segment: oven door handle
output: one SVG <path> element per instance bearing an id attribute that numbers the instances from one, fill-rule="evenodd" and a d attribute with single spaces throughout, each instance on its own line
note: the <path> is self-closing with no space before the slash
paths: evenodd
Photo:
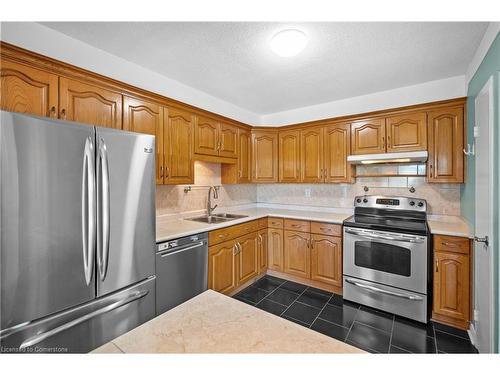
<path id="1" fill-rule="evenodd" d="M 400 242 L 415 243 L 420 243 L 424 242 L 424 240 L 419 238 L 408 238 L 400 237 L 384 236 L 371 233 L 354 231 L 354 230 L 345 229 L 345 233 L 352 234 L 367 238 L 376 239 L 381 239 Z"/>
<path id="2" fill-rule="evenodd" d="M 379 288 L 346 278 L 345 281 L 351 284 L 364 289 L 374 292 L 388 295 L 392 296 L 406 299 L 411 300 L 420 300 L 424 299 L 420 296 L 409 294 L 404 294 L 391 291 Z"/>

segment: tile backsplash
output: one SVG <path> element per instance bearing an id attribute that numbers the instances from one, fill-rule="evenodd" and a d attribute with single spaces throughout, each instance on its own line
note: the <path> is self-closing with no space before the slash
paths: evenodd
<path id="1" fill-rule="evenodd" d="M 209 163 L 195 162 L 195 183 L 189 193 L 184 192 L 185 185 L 169 186 L 157 186 L 156 201 L 157 215 L 172 214 L 206 209 L 208 185 L 220 186 L 218 199 L 212 203 L 224 207 L 255 203 L 263 203 L 286 204 L 341 208 L 352 208 L 354 197 L 362 194 L 377 195 L 411 196 L 426 199 L 428 203 L 429 213 L 441 215 L 460 215 L 460 184 L 427 184 L 425 174 L 425 165 L 357 166 L 357 175 L 385 174 L 383 177 L 358 177 L 355 184 L 255 184 L 221 185 L 220 172 L 220 165 Z M 415 189 L 414 194 L 408 190 L 412 185 Z M 364 186 L 368 187 L 368 193 L 364 191 Z"/>

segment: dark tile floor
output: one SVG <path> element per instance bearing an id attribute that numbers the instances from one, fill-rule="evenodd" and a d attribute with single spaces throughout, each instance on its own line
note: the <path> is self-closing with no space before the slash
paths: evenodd
<path id="1" fill-rule="evenodd" d="M 237 294 L 234 298 L 291 321 L 373 353 L 476 353 L 476 349 L 471 343 L 466 332 L 450 327 L 436 323 L 423 324 L 399 317 L 348 301 L 344 301 L 342 296 L 282 279 L 267 275 Z"/>

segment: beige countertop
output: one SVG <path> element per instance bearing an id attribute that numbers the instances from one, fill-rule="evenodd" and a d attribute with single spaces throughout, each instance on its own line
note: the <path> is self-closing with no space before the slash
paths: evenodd
<path id="1" fill-rule="evenodd" d="M 430 230 L 432 234 L 439 234 L 444 235 L 474 238 L 474 230 L 465 219 L 459 216 L 431 215 L 429 215 L 428 220 L 428 225 Z"/>
<path id="2" fill-rule="evenodd" d="M 246 215 L 247 217 L 222 223 L 214 224 L 209 224 L 190 221 L 182 218 L 161 220 L 157 220 L 156 237 L 156 241 L 159 242 L 209 231 L 226 227 L 269 216 L 303 220 L 325 222 L 338 224 L 342 224 L 343 220 L 352 215 L 352 213 L 344 213 L 323 211 L 282 209 L 274 208 L 252 208 L 233 210 L 228 210 L 222 209 L 221 211 L 237 214 Z"/>
<path id="3" fill-rule="evenodd" d="M 96 349 L 92 353 L 285 353 L 365 353 L 364 351 L 327 336 L 211 290 L 205 292 L 127 333 Z"/>
<path id="4" fill-rule="evenodd" d="M 265 217 L 269 216 L 312 221 L 316 221 L 340 224 L 353 213 L 348 212 L 315 211 L 313 207 L 309 210 L 286 209 L 280 208 L 257 207 L 251 208 L 231 210 L 228 208 L 219 210 L 221 211 L 244 215 L 248 217 L 217 224 L 210 224 L 202 223 L 186 220 L 182 218 L 157 218 L 156 241 L 159 242 L 209 231 L 226 227 Z M 428 224 L 432 234 L 437 234 L 466 237 L 472 238 L 474 232 L 472 227 L 460 216 L 429 215 Z"/>

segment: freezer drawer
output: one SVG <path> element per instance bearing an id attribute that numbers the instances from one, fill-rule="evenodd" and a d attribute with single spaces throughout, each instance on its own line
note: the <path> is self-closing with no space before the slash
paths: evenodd
<path id="1" fill-rule="evenodd" d="M 208 250 L 207 233 L 172 241 L 158 245 L 158 249 L 168 249 L 160 251 L 156 254 L 156 275 L 157 279 L 156 300 L 156 313 L 159 315 L 168 310 L 207 290 L 208 286 Z"/>
<path id="2" fill-rule="evenodd" d="M 121 335 L 143 323 L 155 317 L 155 286 L 156 278 L 152 276 L 144 281 L 102 298 L 36 321 L 26 323 L 0 331 L 0 344 L 3 353 L 16 352 L 31 353 L 86 353 Z"/>

